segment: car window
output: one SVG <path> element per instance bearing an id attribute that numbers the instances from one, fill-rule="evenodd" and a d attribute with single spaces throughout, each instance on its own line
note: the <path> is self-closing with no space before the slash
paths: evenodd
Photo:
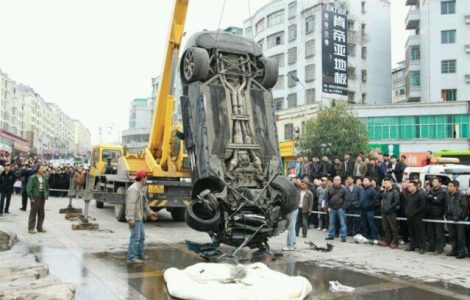
<path id="1" fill-rule="evenodd" d="M 419 179 L 420 175 L 419 177 L 420 174 L 417 172 L 412 172 L 411 174 L 410 172 L 409 179 L 410 180 L 419 180 L 420 178 Z"/>

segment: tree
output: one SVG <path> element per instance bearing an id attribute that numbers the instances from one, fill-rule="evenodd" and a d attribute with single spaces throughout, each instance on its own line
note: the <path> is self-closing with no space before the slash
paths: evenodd
<path id="1" fill-rule="evenodd" d="M 305 123 L 305 127 L 300 144 L 303 152 L 318 156 L 324 154 L 330 156 L 336 155 L 342 158 L 346 152 L 352 155 L 364 154 L 367 153 L 368 145 L 368 135 L 366 127 L 352 111 L 348 105 L 344 103 L 338 103 L 328 108 L 322 108 L 316 116 Z"/>

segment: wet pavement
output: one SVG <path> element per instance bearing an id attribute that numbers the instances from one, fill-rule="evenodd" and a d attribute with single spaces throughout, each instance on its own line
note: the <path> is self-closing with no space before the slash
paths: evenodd
<path id="1" fill-rule="evenodd" d="M 203 261 L 197 255 L 187 250 L 183 244 L 168 246 L 148 246 L 146 250 L 149 260 L 142 265 L 127 265 L 125 252 L 110 252 L 83 254 L 79 250 L 58 248 L 38 247 L 31 248 L 20 244 L 16 247 L 15 251 L 34 253 L 39 261 L 48 264 L 51 273 L 63 281 L 75 283 L 77 288 L 76 299 L 133 299 L 141 297 L 158 300 L 165 299 L 172 299 L 166 292 L 165 284 L 163 278 L 163 272 L 170 267 L 182 268 Z M 306 277 L 311 283 L 313 287 L 313 291 L 308 299 L 352 299 L 356 300 L 373 299 L 393 300 L 397 299 L 423 299 L 427 300 L 450 299 L 470 299 L 470 289 L 437 283 L 425 283 L 405 278 L 399 278 L 378 274 L 370 274 L 352 271 L 340 268 L 321 267 L 313 261 L 299 262 L 286 257 L 281 257 L 267 264 L 271 268 L 289 275 L 298 275 Z M 327 289 L 329 280 L 337 280 L 346 285 L 356 287 L 356 292 L 352 294 L 332 293 Z M 314 251 L 311 257 L 315 257 Z"/>

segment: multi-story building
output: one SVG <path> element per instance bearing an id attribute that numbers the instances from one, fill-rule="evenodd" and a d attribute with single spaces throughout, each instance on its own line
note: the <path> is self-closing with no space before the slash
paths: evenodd
<path id="1" fill-rule="evenodd" d="M 66 114 L 54 103 L 46 103 L 43 98 L 30 87 L 26 85 L 20 84 L 9 78 L 8 75 L 0 71 L 0 122 L 1 126 L 0 135 L 0 151 L 5 151 L 30 152 L 39 156 L 69 155 L 73 154 L 75 149 L 75 142 L 78 140 L 83 151 L 91 146 L 88 130 L 80 124 L 81 127 L 78 131 L 81 138 L 76 138 L 74 133 L 78 130 L 72 119 Z M 88 139 L 86 136 L 88 131 Z"/>
<path id="2" fill-rule="evenodd" d="M 392 103 L 395 103 L 404 102 L 407 100 L 406 95 L 406 85 L 405 66 L 405 62 L 401 60 L 398 64 L 398 66 L 393 69 L 392 70 Z"/>
<path id="3" fill-rule="evenodd" d="M 260 45 L 265 55 L 277 60 L 279 67 L 279 79 L 273 90 L 274 103 L 276 110 L 291 108 L 301 105 L 315 103 L 329 103 L 332 99 L 345 100 L 356 103 L 379 104 L 391 103 L 391 76 L 390 1 L 384 0 L 355 1 L 350 0 L 340 1 L 347 12 L 347 58 L 348 96 L 323 93 L 322 88 L 322 50 L 323 46 L 322 31 L 322 12 L 323 6 L 332 1 L 310 0 L 312 1 L 275 0 L 262 7 L 251 17 L 244 22 L 244 32 L 245 36 L 252 39 Z"/>
<path id="4" fill-rule="evenodd" d="M 408 101 L 434 102 L 466 100 L 470 100 L 470 1 L 464 0 L 444 0 L 440 1 L 418 0 L 406 0 L 406 5 L 410 6 L 405 22 L 407 30 L 413 30 L 406 43 L 406 75 L 407 97 Z"/>
<path id="5" fill-rule="evenodd" d="M 90 129 L 88 129 L 82 125 L 80 121 L 76 119 L 72 119 L 73 126 L 74 154 L 77 155 L 84 156 L 88 154 L 90 150 L 91 140 L 91 134 L 89 130 Z"/>

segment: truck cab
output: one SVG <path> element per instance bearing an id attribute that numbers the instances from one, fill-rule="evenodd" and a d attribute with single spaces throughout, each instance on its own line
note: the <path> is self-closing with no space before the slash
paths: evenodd
<path id="1" fill-rule="evenodd" d="M 97 175 L 104 174 L 105 168 L 106 168 L 108 159 L 111 159 L 111 166 L 113 169 L 117 169 L 117 165 L 119 157 L 123 156 L 123 147 L 120 145 L 104 144 L 100 144 L 102 145 L 97 145 L 93 148 L 91 165 L 90 168 L 90 174 L 95 176 Z"/>

